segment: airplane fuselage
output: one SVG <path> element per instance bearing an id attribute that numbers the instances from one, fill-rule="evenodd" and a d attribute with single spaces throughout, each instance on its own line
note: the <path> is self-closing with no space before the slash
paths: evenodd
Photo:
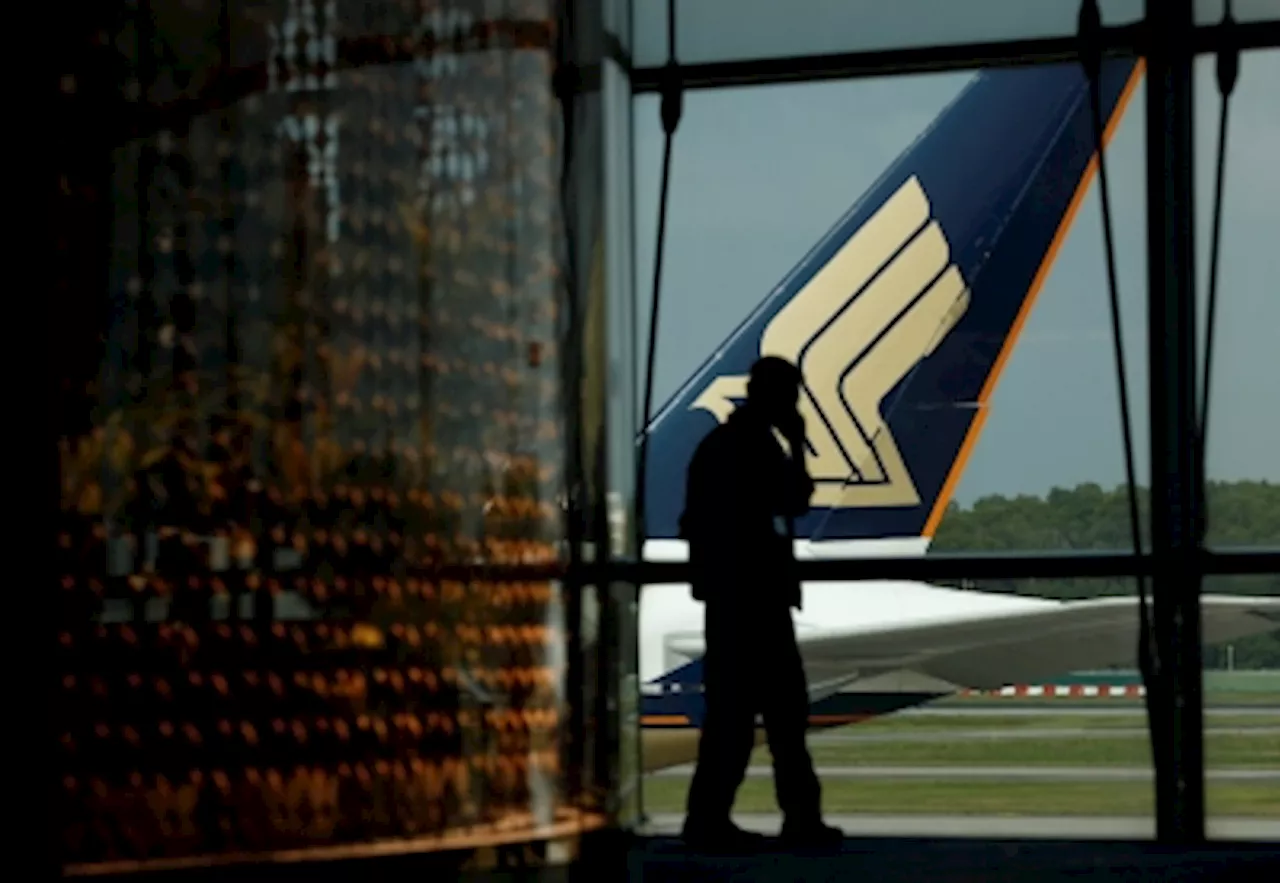
<path id="1" fill-rule="evenodd" d="M 692 761 L 696 755 L 700 683 L 682 683 L 671 675 L 698 658 L 703 650 L 704 604 L 693 599 L 688 584 L 668 583 L 643 586 L 639 611 L 639 677 L 642 687 L 642 729 L 646 771 Z M 799 638 L 830 632 L 872 631 L 954 621 L 958 617 L 974 617 L 1053 606 L 1055 601 L 936 587 L 922 582 L 872 580 L 802 584 L 802 608 L 791 615 Z M 829 666 L 812 659 L 806 660 L 806 675 L 810 690 L 810 726 L 822 728 L 848 725 L 930 701 L 958 691 L 959 685 L 911 671 L 911 658 L 897 659 L 833 660 Z M 835 542 L 819 544 L 796 541 L 797 559 L 857 559 L 924 554 L 928 543 L 924 538 L 900 540 Z M 644 553 L 648 560 L 681 561 L 688 555 L 685 543 L 677 541 L 650 541 Z"/>

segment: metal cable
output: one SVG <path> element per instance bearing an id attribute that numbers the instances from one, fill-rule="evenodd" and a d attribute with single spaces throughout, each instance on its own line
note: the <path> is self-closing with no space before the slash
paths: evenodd
<path id="1" fill-rule="evenodd" d="M 1079 36 L 1081 43 L 1081 60 L 1088 78 L 1099 182 L 1114 355 L 1116 367 L 1125 468 L 1128 487 L 1128 506 L 1134 553 L 1141 557 L 1143 549 L 1133 450 L 1131 409 L 1129 400 L 1126 365 L 1115 258 L 1115 246 L 1105 158 L 1105 136 L 1101 103 L 1102 25 L 1097 0 L 1083 0 L 1079 15 Z M 1153 695 L 1160 689 L 1162 669 L 1152 636 L 1151 614 L 1145 576 L 1137 575 L 1139 618 L 1138 664 L 1145 688 L 1149 735 L 1154 758 L 1159 754 L 1160 735 L 1164 730 L 1155 718 L 1159 705 L 1153 702 Z"/>
<path id="2" fill-rule="evenodd" d="M 664 147 L 659 198 L 644 394 L 641 415 L 641 433 L 636 474 L 635 501 L 635 554 L 638 560 L 642 558 L 647 529 L 646 499 L 647 471 L 650 434 L 649 423 L 651 418 L 663 264 L 664 259 L 671 162 L 674 135 L 683 113 L 683 88 L 680 69 L 676 59 L 676 0 L 667 0 L 668 59 L 664 69 L 660 114 L 664 132 Z"/>
<path id="3" fill-rule="evenodd" d="M 1207 507 L 1207 444 L 1214 344 L 1216 336 L 1222 212 L 1224 201 L 1224 190 L 1230 99 L 1239 77 L 1240 51 L 1231 42 L 1236 24 L 1231 7 L 1231 0 L 1227 0 L 1222 20 L 1219 26 L 1223 39 L 1216 61 L 1216 80 L 1221 100 L 1209 274 L 1204 368 L 1200 389 L 1200 406 L 1198 418 L 1197 459 L 1201 489 L 1201 516 L 1199 520 L 1200 543 L 1204 542 L 1207 532 L 1207 519 L 1204 514 Z"/>

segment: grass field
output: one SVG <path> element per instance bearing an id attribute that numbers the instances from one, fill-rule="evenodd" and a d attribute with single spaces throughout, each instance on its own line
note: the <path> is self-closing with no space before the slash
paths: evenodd
<path id="1" fill-rule="evenodd" d="M 980 766 L 1072 766 L 1139 767 L 1151 765 L 1149 743 L 1144 736 L 1107 739 L 1046 738 L 1007 740 L 998 738 L 931 742 L 812 743 L 810 748 L 815 764 L 829 766 L 891 766 L 895 765 Z M 1205 739 L 1206 767 L 1213 768 L 1280 769 L 1280 736 L 1269 733 L 1264 735 L 1213 735 Z M 757 751 L 755 763 L 769 764 L 767 747 Z"/>
<path id="2" fill-rule="evenodd" d="M 1142 706 L 1135 706 L 1131 715 L 1103 714 L 1057 714 L 1047 711 L 1041 715 L 1012 714 L 1006 715 L 993 714 L 978 716 L 887 715 L 840 731 L 860 734 L 881 733 L 940 733 L 969 730 L 1000 730 L 1013 732 L 1030 729 L 1099 730 L 1145 728 L 1146 720 Z M 1280 727 L 1280 708 L 1273 714 L 1234 714 L 1229 711 L 1206 711 L 1206 727 L 1213 728 L 1253 729 Z"/>
<path id="3" fill-rule="evenodd" d="M 1153 812 L 1153 788 L 1144 782 L 974 782 L 902 780 L 848 780 L 832 778 L 824 783 L 824 802 L 829 812 L 886 814 L 1145 815 Z M 987 738 L 973 734 L 953 740 L 852 742 L 828 741 L 814 733 L 809 744 L 816 764 L 831 767 L 881 766 L 1008 766 L 1151 767 L 1150 752 L 1145 734 L 1092 739 L 1072 737 L 1065 732 L 1061 737 Z M 891 736 L 895 733 L 944 736 L 947 731 L 1054 730 L 1070 731 L 1142 727 L 1146 722 L 1138 706 L 1133 715 L 1080 714 L 986 715 L 971 717 L 896 715 L 836 732 Z M 1206 726 L 1244 730 L 1263 728 L 1259 733 L 1209 733 L 1204 742 L 1208 769 L 1280 769 L 1280 705 L 1275 714 L 1207 713 Z M 1280 786 L 1275 783 L 1207 782 L 1209 815 L 1280 819 Z M 644 788 L 646 810 L 652 812 L 682 812 L 688 777 L 647 778 Z M 736 806 L 741 812 L 777 812 L 771 780 L 757 777 L 744 782 Z M 769 765 L 768 748 L 758 749 L 753 764 Z"/>
<path id="4" fill-rule="evenodd" d="M 1274 699 L 1280 702 L 1280 671 L 1270 670 L 1256 671 L 1205 671 L 1203 677 L 1205 691 L 1210 694 L 1219 693 L 1236 694 L 1240 693 L 1271 694 Z"/>

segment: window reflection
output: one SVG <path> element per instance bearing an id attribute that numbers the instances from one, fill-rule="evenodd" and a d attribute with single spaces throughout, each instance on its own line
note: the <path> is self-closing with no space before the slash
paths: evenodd
<path id="1" fill-rule="evenodd" d="M 88 428 L 67 424 L 62 439 L 60 702 L 63 855 L 69 863 L 168 858 L 422 837 L 447 846 L 459 829 L 490 838 L 571 822 L 578 794 L 566 791 L 560 752 L 567 721 L 559 582 L 563 448 L 557 331 L 563 296 L 556 211 L 558 163 L 548 52 L 509 48 L 500 28 L 486 46 L 469 11 L 411 21 L 407 8 L 365 21 L 365 4 L 283 3 L 274 21 L 234 20 L 271 47 L 268 88 L 226 108 L 128 142 L 111 155 L 109 243 L 99 367 L 86 390 Z M 468 52 L 443 52 L 406 63 L 337 71 L 335 49 L 381 27 L 441 43 L 469 39 Z M 201 59 L 123 55 L 116 62 L 153 102 Z M 546 565 L 543 574 L 481 579 L 478 565 Z M 194 20 L 155 23 L 165 40 Z M 207 18 L 209 46 L 219 46 L 214 15 Z"/>

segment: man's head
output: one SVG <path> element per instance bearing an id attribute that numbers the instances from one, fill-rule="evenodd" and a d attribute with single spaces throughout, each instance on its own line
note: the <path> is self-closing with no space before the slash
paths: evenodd
<path id="1" fill-rule="evenodd" d="M 794 412 L 797 406 L 802 377 L 798 368 L 785 359 L 775 356 L 766 356 L 756 361 L 751 367 L 747 387 L 748 401 L 771 420 Z"/>

